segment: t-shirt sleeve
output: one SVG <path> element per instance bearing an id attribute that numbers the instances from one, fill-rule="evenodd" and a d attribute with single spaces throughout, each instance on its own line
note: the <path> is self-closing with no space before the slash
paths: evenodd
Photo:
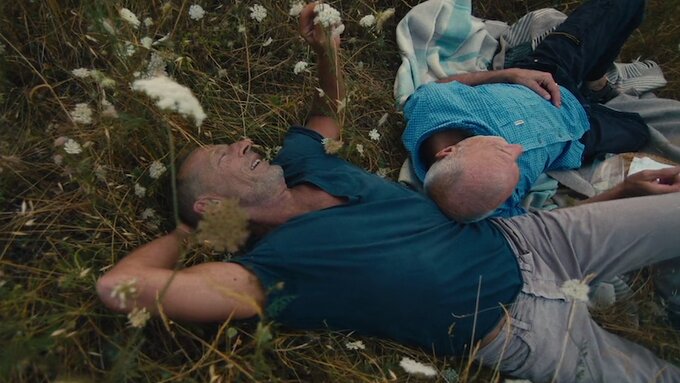
<path id="1" fill-rule="evenodd" d="M 322 141 L 324 137 L 315 131 L 299 126 L 292 126 L 289 130 L 284 139 L 282 148 L 276 157 L 272 162 L 283 167 L 285 171 L 288 166 L 303 159 L 308 159 L 314 157 L 326 156 Z"/>

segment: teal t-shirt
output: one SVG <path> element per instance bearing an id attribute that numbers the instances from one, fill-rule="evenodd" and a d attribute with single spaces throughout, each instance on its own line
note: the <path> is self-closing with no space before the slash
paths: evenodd
<path id="1" fill-rule="evenodd" d="M 400 185 L 367 172 L 337 157 L 325 154 L 320 134 L 307 129 L 292 127 L 275 162 L 282 166 L 288 187 L 310 182 L 333 195 L 348 199 L 345 204 L 309 213 L 293 218 L 267 235 L 246 255 L 233 260 L 255 273 L 267 291 L 267 312 L 276 321 L 290 328 L 352 330 L 360 334 L 386 338 L 432 350 L 441 355 L 461 353 L 473 338 L 478 340 L 491 330 L 502 316 L 500 305 L 513 302 L 522 284 L 518 264 L 500 230 L 488 220 L 464 225 L 448 220 L 431 200 Z M 476 316 L 476 331 L 472 336 Z M 477 298 L 479 311 L 475 314 Z"/>

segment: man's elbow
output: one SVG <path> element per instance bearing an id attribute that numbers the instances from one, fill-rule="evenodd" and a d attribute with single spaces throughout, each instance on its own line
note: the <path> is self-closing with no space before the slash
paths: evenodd
<path id="1" fill-rule="evenodd" d="M 122 305 L 119 299 L 115 296 L 114 292 L 117 286 L 118 286 L 125 280 L 124 276 L 117 272 L 109 271 L 99 278 L 96 283 L 96 290 L 99 297 L 106 307 L 112 310 L 120 312 L 127 312 L 126 307 L 128 305 Z"/>

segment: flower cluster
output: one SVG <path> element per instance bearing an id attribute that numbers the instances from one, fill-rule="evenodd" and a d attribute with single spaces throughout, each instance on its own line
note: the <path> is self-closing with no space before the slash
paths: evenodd
<path id="1" fill-rule="evenodd" d="M 588 284 L 576 279 L 566 280 L 560 289 L 567 297 L 584 302 L 588 302 L 589 298 L 588 294 L 589 292 L 589 288 Z"/>
<path id="2" fill-rule="evenodd" d="M 204 16 L 206 12 L 205 11 L 201 6 L 197 4 L 194 4 L 189 7 L 189 11 L 188 11 L 190 18 L 196 21 L 197 21 L 201 20 Z"/>
<path id="3" fill-rule="evenodd" d="M 82 148 L 80 144 L 76 141 L 70 138 L 64 143 L 64 149 L 66 153 L 71 154 L 78 154 L 82 153 Z"/>
<path id="4" fill-rule="evenodd" d="M 73 121 L 80 124 L 92 124 L 92 119 L 93 111 L 87 103 L 79 103 L 75 105 L 75 108 L 69 113 Z"/>
<path id="5" fill-rule="evenodd" d="M 308 63 L 304 61 L 299 61 L 294 65 L 293 72 L 296 75 L 304 71 L 308 68 Z"/>
<path id="6" fill-rule="evenodd" d="M 368 28 L 374 25 L 376 21 L 376 19 L 374 15 L 367 15 L 363 17 L 362 17 L 359 22 L 359 25 L 363 27 Z"/>
<path id="7" fill-rule="evenodd" d="M 301 1 L 293 1 L 292 3 L 291 1 L 291 6 L 289 11 L 289 15 L 294 17 L 299 16 L 303 9 L 304 9 L 305 3 Z"/>
<path id="8" fill-rule="evenodd" d="M 370 139 L 374 141 L 379 141 L 381 137 L 380 133 L 376 130 L 378 129 L 372 129 L 368 134 Z"/>
<path id="9" fill-rule="evenodd" d="M 157 100 L 156 104 L 159 108 L 173 110 L 178 112 L 185 117 L 190 116 L 195 120 L 197 126 L 200 126 L 205 118 L 207 117 L 200 104 L 189 89 L 164 76 L 152 77 L 154 78 L 136 80 L 132 85 L 132 89 L 143 92 L 152 98 Z"/>
<path id="10" fill-rule="evenodd" d="M 202 219 L 199 223 L 196 234 L 196 239 L 200 242 L 208 245 L 218 251 L 236 252 L 246 241 L 249 235 L 248 226 L 248 216 L 240 207 L 237 199 L 224 199 L 222 201 L 209 205 L 204 214 Z"/>
<path id="11" fill-rule="evenodd" d="M 250 15 L 251 19 L 255 20 L 258 22 L 262 22 L 267 16 L 267 9 L 262 6 L 258 4 L 255 4 L 249 8 L 251 12 Z"/>
<path id="12" fill-rule="evenodd" d="M 347 342 L 345 345 L 345 347 L 349 350 L 363 350 L 366 348 L 365 347 L 364 343 L 360 340 L 352 342 Z"/>
<path id="13" fill-rule="evenodd" d="M 403 357 L 399 364 L 407 373 L 415 375 L 421 375 L 427 377 L 432 377 L 436 376 L 436 370 L 432 367 L 428 365 L 423 364 L 412 359 L 407 357 Z"/>
<path id="14" fill-rule="evenodd" d="M 143 328 L 146 324 L 150 318 L 150 314 L 145 308 L 139 309 L 135 307 L 127 316 L 128 320 L 130 326 L 136 328 Z"/>
<path id="15" fill-rule="evenodd" d="M 137 286 L 137 278 L 133 278 L 126 281 L 122 281 L 115 285 L 110 294 L 110 297 L 118 300 L 120 309 L 125 309 L 127 305 L 128 300 L 132 300 L 136 298 L 138 293 Z"/>
<path id="16" fill-rule="evenodd" d="M 316 15 L 313 21 L 315 25 L 320 24 L 325 28 L 332 30 L 332 36 L 339 36 L 344 30 L 344 26 L 341 19 L 340 14 L 338 10 L 329 5 L 324 3 L 320 3 L 315 6 L 314 11 Z"/>
<path id="17" fill-rule="evenodd" d="M 150 165 L 149 170 L 149 174 L 151 178 L 156 179 L 160 178 L 160 176 L 168 169 L 159 161 L 155 161 Z"/>

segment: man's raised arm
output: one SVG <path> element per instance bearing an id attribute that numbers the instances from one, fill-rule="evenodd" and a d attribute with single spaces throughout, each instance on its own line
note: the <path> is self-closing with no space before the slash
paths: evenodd
<path id="1" fill-rule="evenodd" d="M 186 229 L 179 228 L 172 232 L 136 249 L 116 264 L 97 281 L 97 293 L 106 306 L 115 311 L 128 312 L 135 308 L 145 308 L 153 314 L 160 310 L 171 319 L 205 322 L 210 321 L 221 321 L 231 318 L 247 318 L 259 314 L 264 300 L 264 294 L 256 278 L 242 267 L 232 263 L 217 262 L 205 263 L 184 269 L 174 270 L 180 258 L 184 239 L 189 235 Z M 126 284 L 133 285 L 136 292 L 124 299 L 116 292 L 119 287 Z"/>
<path id="2" fill-rule="evenodd" d="M 345 93 L 339 52 L 340 48 L 340 40 L 339 36 L 328 37 L 328 33 L 320 24 L 314 25 L 314 8 L 318 3 L 311 3 L 304 8 L 300 15 L 300 34 L 315 52 L 317 56 L 317 69 L 319 80 L 319 85 L 322 92 L 315 92 L 313 103 L 305 127 L 316 131 L 326 138 L 338 139 L 340 135 L 340 124 L 339 120 L 340 106 L 344 101 Z"/>

